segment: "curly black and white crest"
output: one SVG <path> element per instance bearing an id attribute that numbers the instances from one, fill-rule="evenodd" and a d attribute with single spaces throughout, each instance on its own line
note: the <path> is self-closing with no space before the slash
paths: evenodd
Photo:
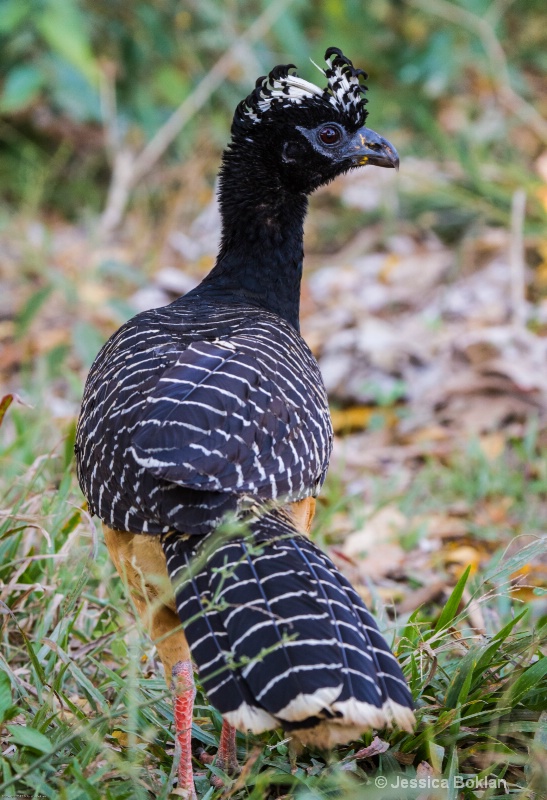
<path id="1" fill-rule="evenodd" d="M 274 118 L 280 109 L 320 110 L 332 116 L 333 112 L 346 124 L 356 128 L 364 125 L 367 116 L 365 95 L 367 87 L 360 82 L 360 77 L 367 78 L 367 74 L 361 69 L 355 68 L 350 60 L 338 48 L 332 47 L 325 52 L 327 67 L 324 73 L 328 83 L 327 87 L 321 88 L 299 77 L 290 70 L 297 69 L 293 64 L 276 66 L 269 74 L 258 79 L 254 91 L 238 105 L 233 122 L 238 126 L 251 127 L 263 121 Z"/>

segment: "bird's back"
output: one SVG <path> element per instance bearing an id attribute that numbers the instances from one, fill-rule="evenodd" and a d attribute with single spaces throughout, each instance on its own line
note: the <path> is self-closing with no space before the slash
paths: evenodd
<path id="1" fill-rule="evenodd" d="M 317 492 L 323 482 L 331 450 L 332 434 L 325 391 L 316 361 L 299 333 L 281 317 L 248 304 L 215 302 L 189 296 L 165 307 L 140 314 L 124 325 L 103 347 L 89 373 L 77 435 L 77 456 L 80 482 L 92 509 L 110 528 L 155 534 L 172 530 L 198 534 L 208 533 L 228 511 L 236 511 L 243 498 L 294 501 Z"/>

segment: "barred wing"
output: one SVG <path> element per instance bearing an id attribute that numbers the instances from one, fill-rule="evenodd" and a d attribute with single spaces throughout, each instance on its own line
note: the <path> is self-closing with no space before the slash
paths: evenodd
<path id="1" fill-rule="evenodd" d="M 253 338 L 241 335 L 212 341 L 192 342 L 161 374 L 153 391 L 148 394 L 131 440 L 131 450 L 137 463 L 158 478 L 190 489 L 253 495 L 265 498 L 287 497 L 293 499 L 315 492 L 322 482 L 330 450 L 330 426 L 325 405 L 315 395 L 324 391 L 320 385 L 310 392 L 309 378 L 302 363 L 299 370 L 291 362 L 299 353 L 281 359 L 273 343 L 271 353 L 265 352 L 263 342 L 259 351 Z"/>

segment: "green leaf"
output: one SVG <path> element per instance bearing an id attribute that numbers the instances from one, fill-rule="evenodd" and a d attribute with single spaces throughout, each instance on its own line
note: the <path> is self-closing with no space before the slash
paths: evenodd
<path id="1" fill-rule="evenodd" d="M 11 707 L 12 703 L 11 683 L 8 675 L 4 672 L 0 672 L 0 721 L 5 720 L 5 712 Z"/>
<path id="2" fill-rule="evenodd" d="M 490 644 L 484 649 L 475 666 L 474 671 L 474 680 L 480 679 L 485 670 L 490 667 L 495 655 L 500 649 L 502 645 L 514 628 L 523 617 L 527 615 L 528 610 L 526 609 L 513 619 L 498 632 L 493 638 Z"/>
<path id="3" fill-rule="evenodd" d="M 49 740 L 44 734 L 33 728 L 17 725 L 6 725 L 9 731 L 13 742 L 22 746 L 28 747 L 42 753 L 48 753 L 53 749 Z"/>
<path id="4" fill-rule="evenodd" d="M 90 367 L 94 360 L 97 353 L 104 343 L 104 336 L 91 324 L 83 320 L 79 320 L 74 326 L 73 331 L 73 341 L 75 350 L 78 357 L 86 367 Z"/>
<path id="5" fill-rule="evenodd" d="M 188 83 L 185 79 L 184 74 L 179 68 L 169 64 L 165 64 L 158 69 L 153 77 L 153 81 L 157 92 L 161 100 L 166 101 L 173 106 L 179 105 L 188 93 Z"/>
<path id="6" fill-rule="evenodd" d="M 547 711 L 542 711 L 539 719 L 537 724 L 537 728 L 536 732 L 534 736 L 534 743 L 538 745 L 543 751 L 547 752 Z"/>
<path id="7" fill-rule="evenodd" d="M 309 56 L 309 40 L 296 14 L 289 8 L 282 15 L 281 13 L 272 27 L 278 41 L 285 50 L 287 52 L 301 53 L 303 58 Z M 316 70 L 310 70 L 315 77 Z"/>
<path id="8" fill-rule="evenodd" d="M 30 3 L 19 0 L 3 0 L 0 16 L 0 34 L 12 34 L 24 18 L 28 16 L 31 10 Z"/>
<path id="9" fill-rule="evenodd" d="M 455 790 L 455 776 L 459 771 L 459 762 L 457 748 L 452 746 L 447 759 L 447 764 L 445 770 L 445 775 L 449 780 L 449 788 L 447 796 L 447 800 L 457 800 L 458 796 L 457 788 Z"/>
<path id="10" fill-rule="evenodd" d="M 99 94 L 94 85 L 84 76 L 80 70 L 66 60 L 58 56 L 51 59 L 50 68 L 52 84 L 51 89 L 51 97 L 56 105 L 73 120 L 81 122 L 99 122 L 101 118 L 101 110 Z"/>
<path id="11" fill-rule="evenodd" d="M 50 285 L 46 285 L 32 294 L 18 314 L 16 318 L 16 336 L 19 337 L 23 336 L 37 315 L 40 309 L 54 288 Z"/>
<path id="12" fill-rule="evenodd" d="M 76 436 L 76 420 L 74 419 L 69 423 L 64 442 L 62 454 L 62 469 L 65 470 L 74 462 L 74 448 Z M 78 519 L 80 515 L 78 511 Z M 70 519 L 72 519 L 74 515 L 72 515 Z"/>
<path id="13" fill-rule="evenodd" d="M 97 65 L 92 53 L 87 33 L 84 17 L 74 3 L 68 3 L 63 0 L 50 0 L 47 6 L 36 22 L 36 26 L 51 49 L 60 56 L 75 67 L 87 78 L 90 83 L 95 84 L 98 78 L 98 72 Z"/>
<path id="14" fill-rule="evenodd" d="M 492 641 L 498 641 L 503 642 L 509 635 L 520 620 L 530 612 L 526 609 L 512 619 L 502 628 L 494 635 Z"/>
<path id="15" fill-rule="evenodd" d="M 86 693 L 91 702 L 93 700 L 98 708 L 106 714 L 108 711 L 108 704 L 103 694 L 96 688 L 88 677 L 78 668 L 74 662 L 69 661 L 68 668 L 80 686 Z"/>
<path id="16" fill-rule="evenodd" d="M 95 785 L 83 775 L 82 766 L 76 757 L 71 761 L 70 771 L 75 778 L 78 784 L 85 792 L 85 796 L 90 800 L 101 800 L 102 794 L 96 785 Z"/>
<path id="17" fill-rule="evenodd" d="M 461 660 L 448 688 L 445 703 L 445 708 L 455 708 L 464 703 L 467 699 L 472 680 L 477 658 L 477 651 L 474 649 L 467 653 L 465 657 Z"/>
<path id="18" fill-rule="evenodd" d="M 517 679 L 511 687 L 511 703 L 519 702 L 533 690 L 537 691 L 541 681 L 547 674 L 547 656 L 539 660 L 526 669 Z"/>
<path id="19" fill-rule="evenodd" d="M 431 764 L 438 773 L 442 773 L 442 766 L 445 755 L 445 747 L 442 746 L 432 741 L 428 742 L 429 750 L 429 755 Z"/>
<path id="20" fill-rule="evenodd" d="M 5 113 L 16 111 L 26 107 L 36 98 L 42 86 L 44 78 L 43 74 L 33 65 L 26 64 L 14 67 L 8 74 L 4 84 L 4 88 L 0 100 L 0 110 Z"/>
<path id="21" fill-rule="evenodd" d="M 434 629 L 434 634 L 450 625 L 454 620 L 457 615 L 464 589 L 472 566 L 468 566 L 462 575 L 454 588 L 450 597 L 445 605 Z"/>
<path id="22" fill-rule="evenodd" d="M 543 538 L 537 541 L 533 541 L 521 548 L 508 559 L 504 559 L 491 570 L 487 570 L 484 579 L 499 585 L 508 581 L 513 574 L 538 558 L 544 557 L 547 552 L 547 544 Z"/>
<path id="23" fill-rule="evenodd" d="M 111 649 L 114 656 L 119 660 L 126 660 L 128 655 L 127 651 L 127 647 L 123 639 L 113 639 L 111 645 Z"/>

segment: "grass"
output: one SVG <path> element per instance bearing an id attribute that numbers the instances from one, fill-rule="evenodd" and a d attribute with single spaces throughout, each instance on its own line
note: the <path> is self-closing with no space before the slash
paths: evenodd
<path id="1" fill-rule="evenodd" d="M 375 503 L 396 502 L 410 517 L 463 499 L 468 503 L 469 528 L 476 541 L 494 541 L 485 568 L 471 576 L 463 570 L 451 592 L 388 624 L 387 637 L 394 641 L 417 704 L 418 725 L 415 733 L 379 732 L 390 749 L 371 747 L 372 735 L 328 755 L 307 751 L 295 756 L 280 732 L 237 738 L 243 774 L 230 785 L 228 796 L 236 798 L 293 797 L 304 798 L 419 797 L 419 781 L 445 780 L 455 788 L 430 788 L 428 797 L 503 797 L 506 785 L 513 797 L 539 797 L 547 782 L 545 744 L 547 737 L 547 618 L 537 611 L 540 588 L 516 586 L 512 578 L 545 556 L 545 543 L 536 535 L 546 499 L 545 456 L 532 437 L 511 447 L 495 462 L 486 460 L 477 448 L 440 467 L 426 464 L 418 471 L 412 492 L 394 498 L 390 484 L 377 483 Z M 0 712 L 3 746 L 0 777 L 0 796 L 64 798 L 167 798 L 173 747 L 173 719 L 170 701 L 152 645 L 134 620 L 122 584 L 113 573 L 95 521 L 86 514 L 76 482 L 71 454 L 74 432 L 72 420 L 59 426 L 31 409 L 11 405 L 0 430 L 1 497 L 0 558 L 2 649 L 0 660 Z M 214 753 L 222 720 L 198 692 L 194 730 L 195 743 Z M 500 529 L 497 542 L 488 524 L 475 521 L 484 503 L 507 497 L 511 493 L 511 530 Z M 333 506 L 346 513 L 357 513 L 358 500 L 344 501 L 341 482 L 333 479 L 316 526 L 320 531 Z M 208 784 L 213 767 L 197 766 L 197 795 L 213 799 L 221 795 Z M 480 635 L 473 627 L 477 607 L 484 610 L 486 632 Z M 490 787 L 483 794 L 456 781 L 481 781 Z M 386 777 L 386 789 L 374 782 Z M 522 478 L 525 463 L 529 480 Z"/>

